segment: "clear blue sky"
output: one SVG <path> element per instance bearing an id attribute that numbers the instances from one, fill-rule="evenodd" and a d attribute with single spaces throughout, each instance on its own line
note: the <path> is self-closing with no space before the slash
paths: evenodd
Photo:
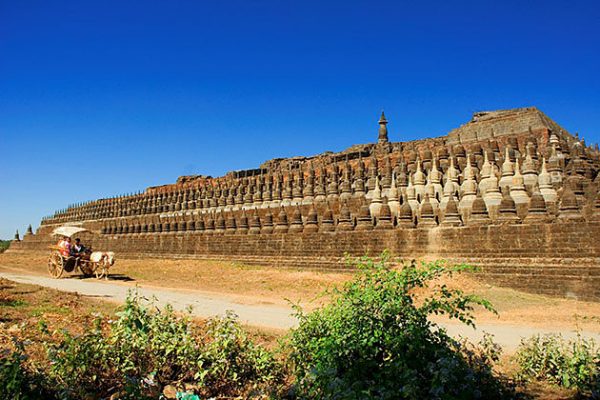
<path id="1" fill-rule="evenodd" d="M 472 111 L 535 105 L 572 132 L 579 131 L 590 143 L 600 141 L 600 7 L 597 1 L 358 2 L 354 1 L 28 1 L 0 0 L 0 238 L 11 238 L 14 233 L 68 203 L 108 196 L 175 181 L 178 175 L 200 173 L 216 176 L 233 169 L 252 168 L 272 157 L 313 154 L 376 140 L 378 113 L 384 108 L 390 122 L 390 139 L 395 141 L 441 135 L 469 119 Z"/>

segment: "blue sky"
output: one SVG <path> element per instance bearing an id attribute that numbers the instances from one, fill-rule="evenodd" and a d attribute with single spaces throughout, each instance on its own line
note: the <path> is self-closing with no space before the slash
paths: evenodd
<path id="1" fill-rule="evenodd" d="M 41 217 L 70 203 L 144 189 L 148 186 L 174 182 L 180 174 L 202 173 L 217 176 L 233 169 L 253 168 L 266 159 L 336 150 L 376 140 L 378 113 L 384 108 L 389 120 L 390 139 L 396 141 L 440 135 L 468 120 L 473 111 L 536 105 L 571 132 L 580 132 L 590 144 L 600 139 L 600 5 L 594 1 L 474 1 L 470 2 L 280 1 L 0 1 L 0 238 L 11 238 L 16 228 L 23 231 L 29 223 L 37 226 Z"/>

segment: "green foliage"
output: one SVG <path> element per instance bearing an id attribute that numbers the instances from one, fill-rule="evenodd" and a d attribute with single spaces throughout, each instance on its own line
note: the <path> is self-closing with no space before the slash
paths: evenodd
<path id="1" fill-rule="evenodd" d="M 13 339 L 15 350 L 5 349 L 0 353 L 0 399 L 26 400 L 31 399 L 49 399 L 50 397 L 43 394 L 38 383 L 38 377 L 27 371 L 24 364 L 27 359 L 24 349 L 24 343 Z"/>
<path id="2" fill-rule="evenodd" d="M 310 399 L 445 399 L 504 398 L 510 395 L 492 372 L 492 362 L 497 359 L 497 348 L 476 351 L 450 338 L 443 329 L 429 320 L 432 315 L 445 315 L 474 327 L 473 308 L 479 305 L 493 311 L 491 305 L 483 299 L 435 282 L 439 278 L 469 269 L 464 265 L 448 267 L 442 261 L 425 264 L 410 263 L 398 270 L 390 268 L 388 256 L 384 254 L 380 263 L 366 258 L 360 261 L 355 279 L 345 285 L 341 291 L 334 291 L 332 303 L 308 314 L 296 305 L 299 327 L 291 332 L 289 343 L 289 358 L 291 370 L 296 379 L 295 389 L 298 397 Z"/>
<path id="3" fill-rule="evenodd" d="M 97 318 L 93 327 L 81 336 L 74 336 L 66 331 L 62 331 L 63 339 L 60 343 L 47 343 L 48 349 L 48 359 L 50 363 L 50 378 L 55 381 L 50 384 L 58 391 L 60 398 L 83 398 L 88 393 L 109 393 L 111 388 L 120 386 L 118 371 L 113 364 L 113 360 L 107 358 L 112 351 L 107 340 L 102 334 L 101 325 L 101 319 Z"/>
<path id="4" fill-rule="evenodd" d="M 226 393 L 236 393 L 245 388 L 261 392 L 261 387 L 277 381 L 281 378 L 281 372 L 271 353 L 262 347 L 255 344 L 248 337 L 237 321 L 235 314 L 229 312 L 223 317 L 217 317 L 208 321 L 206 331 L 203 338 L 204 346 L 198 361 L 198 372 L 195 377 L 206 387 L 211 388 L 210 395 L 214 395 Z"/>
<path id="5" fill-rule="evenodd" d="M 537 335 L 522 341 L 515 356 L 519 369 L 517 376 L 521 381 L 545 381 L 562 387 L 576 389 L 581 393 L 589 395 L 593 398 L 600 398 L 600 347 L 591 339 L 585 339 L 578 333 L 577 338 L 572 340 L 566 340 L 559 335 L 550 334 L 541 336 Z"/>
<path id="6" fill-rule="evenodd" d="M 28 382 L 25 370 L 21 364 L 24 357 L 20 351 L 11 351 L 7 349 L 0 355 L 0 398 L 5 399 L 13 398 L 16 399 L 27 399 L 27 392 Z"/>
<path id="7" fill-rule="evenodd" d="M 10 245 L 11 241 L 9 240 L 0 240 L 0 253 L 2 253 L 6 250 L 7 250 Z"/>
<path id="8" fill-rule="evenodd" d="M 0 303 L 0 307 L 9 307 L 16 308 L 26 306 L 29 304 L 25 301 L 20 299 L 6 299 L 8 300 L 3 299 Z"/>
<path id="9" fill-rule="evenodd" d="M 59 344 L 49 345 L 48 357 L 51 365 L 51 375 L 60 391 L 62 398 L 82 398 L 91 393 L 107 396 L 118 392 L 122 398 L 156 398 L 166 385 L 182 387 L 186 384 L 194 386 L 199 394 L 206 396 L 223 395 L 236 395 L 249 390 L 264 390 L 278 379 L 277 364 L 270 353 L 250 340 L 245 334 L 233 314 L 210 320 L 203 331 L 191 323 L 190 315 L 177 316 L 170 307 L 154 312 L 143 305 L 138 297 L 130 295 L 116 321 L 111 321 L 103 328 L 101 319 L 97 319 L 94 327 L 81 336 L 73 336 L 65 332 L 63 340 Z"/>

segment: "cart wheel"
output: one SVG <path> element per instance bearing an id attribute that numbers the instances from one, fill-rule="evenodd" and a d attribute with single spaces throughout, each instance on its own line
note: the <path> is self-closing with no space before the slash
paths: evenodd
<path id="1" fill-rule="evenodd" d="M 48 269 L 49 273 L 53 278 L 57 279 L 61 277 L 63 273 L 64 269 L 64 261 L 62 256 L 57 252 L 53 252 L 50 256 L 48 260 Z"/>
<path id="2" fill-rule="evenodd" d="M 79 262 L 79 266 L 80 270 L 86 278 L 91 277 L 94 275 L 94 270 L 91 266 L 89 261 L 81 260 Z"/>

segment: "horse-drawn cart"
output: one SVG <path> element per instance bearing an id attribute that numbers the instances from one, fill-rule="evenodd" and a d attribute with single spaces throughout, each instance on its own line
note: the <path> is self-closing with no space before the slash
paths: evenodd
<path id="1" fill-rule="evenodd" d="M 101 252 L 97 251 L 84 254 L 80 254 L 75 256 L 71 255 L 67 256 L 62 254 L 60 249 L 56 246 L 53 246 L 48 260 L 48 270 L 50 275 L 56 279 L 60 278 L 64 272 L 73 272 L 79 269 L 84 276 L 89 277 L 94 276 L 99 279 L 108 277 L 109 268 L 114 264 L 114 252 Z M 78 233 L 86 231 L 86 229 L 77 227 L 60 227 L 53 230 L 53 235 L 69 237 Z"/>

